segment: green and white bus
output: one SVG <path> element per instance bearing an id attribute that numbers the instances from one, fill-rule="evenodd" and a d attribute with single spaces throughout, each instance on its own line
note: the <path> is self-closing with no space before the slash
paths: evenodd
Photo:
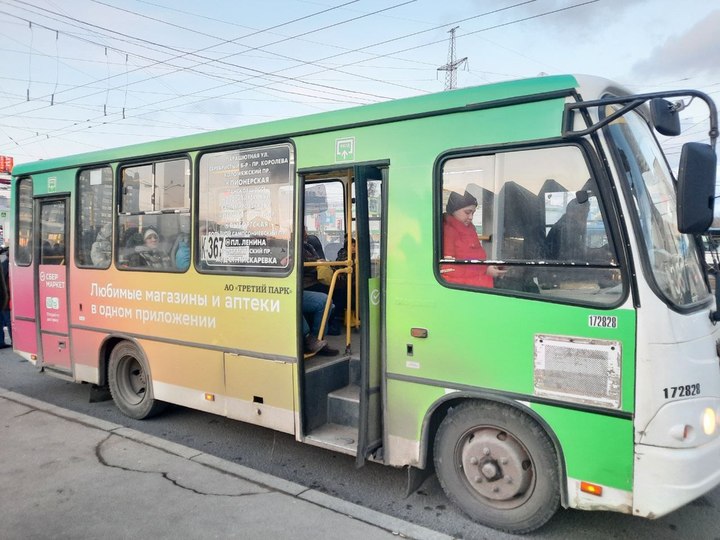
<path id="1" fill-rule="evenodd" d="M 109 389 L 120 410 L 135 419 L 150 416 L 170 402 L 289 433 L 302 442 L 407 470 L 411 486 L 434 468 L 449 498 L 479 523 L 510 532 L 527 532 L 543 525 L 559 507 L 616 511 L 646 517 L 661 517 L 720 484 L 720 370 L 717 301 L 711 293 L 700 240 L 713 218 L 717 115 L 712 100 L 696 90 L 632 95 L 609 81 L 591 77 L 550 76 L 457 90 L 256 125 L 17 165 L 13 170 L 11 270 L 14 350 L 46 372 Z M 707 103 L 710 143 L 686 143 L 676 179 L 655 137 L 680 135 L 679 112 L 691 98 Z M 327 298 L 316 339 L 329 344 L 322 355 L 304 354 L 303 275 L 324 276 Z M 302 262 L 303 228 L 320 243 L 323 261 Z M 341 336 L 325 335 L 331 315 L 342 322 Z"/>

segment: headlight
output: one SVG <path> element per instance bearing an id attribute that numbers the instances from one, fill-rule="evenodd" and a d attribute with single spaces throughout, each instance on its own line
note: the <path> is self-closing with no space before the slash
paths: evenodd
<path id="1" fill-rule="evenodd" d="M 706 435 L 712 435 L 715 431 L 717 427 L 717 418 L 714 409 L 710 408 L 706 408 L 703 413 L 702 422 L 703 430 Z"/>

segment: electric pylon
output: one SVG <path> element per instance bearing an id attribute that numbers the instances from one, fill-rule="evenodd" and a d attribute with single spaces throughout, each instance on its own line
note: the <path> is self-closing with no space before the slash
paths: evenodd
<path id="1" fill-rule="evenodd" d="M 457 26 L 448 31 L 451 34 L 449 47 L 448 62 L 444 65 L 436 69 L 439 71 L 445 71 L 445 90 L 450 90 L 456 88 L 457 78 L 456 72 L 459 66 L 467 65 L 468 56 L 458 60 L 455 59 L 455 33 L 459 26 Z"/>

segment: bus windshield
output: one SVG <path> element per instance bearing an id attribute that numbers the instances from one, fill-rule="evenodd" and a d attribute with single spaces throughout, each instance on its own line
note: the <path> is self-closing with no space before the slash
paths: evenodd
<path id="1" fill-rule="evenodd" d="M 660 294 L 668 301 L 679 307 L 688 306 L 706 300 L 710 294 L 705 283 L 700 259 L 692 237 L 678 232 L 676 208 L 676 197 L 672 176 L 660 148 L 645 122 L 637 112 L 631 112 L 611 123 L 606 132 L 617 152 L 617 169 L 624 175 L 631 204 L 637 213 L 641 238 L 641 248 L 645 251 L 646 269 L 650 281 L 654 281 Z M 610 106 L 604 111 L 608 116 L 614 111 L 614 106 Z"/>

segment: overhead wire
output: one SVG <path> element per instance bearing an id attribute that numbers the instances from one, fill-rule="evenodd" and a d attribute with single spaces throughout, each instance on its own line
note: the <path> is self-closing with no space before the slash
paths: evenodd
<path id="1" fill-rule="evenodd" d="M 234 56 L 243 55 L 248 52 L 259 50 L 271 55 L 296 62 L 303 65 L 317 65 L 316 62 L 303 60 L 269 50 L 266 48 L 276 45 L 324 30 L 338 26 L 347 22 L 352 22 L 371 15 L 375 15 L 387 10 L 397 8 L 418 1 L 416 0 L 408 0 L 392 6 L 388 8 L 360 16 L 320 28 L 311 30 L 301 34 L 297 34 L 293 36 L 286 36 L 281 39 L 253 47 L 245 45 L 242 45 L 248 49 L 221 58 L 221 60 Z M 135 12 L 135 11 L 117 7 L 100 0 L 90 0 L 96 3 L 103 5 L 144 18 L 145 18 L 180 29 L 191 31 L 192 29 L 156 18 Z M 388 80 L 345 72 L 337 68 L 325 66 L 319 66 L 331 71 L 358 76 L 363 79 L 369 80 L 375 82 L 388 83 Z M 423 91 L 420 89 L 404 85 L 396 84 L 393 85 L 416 91 Z M 216 36 L 200 32 L 200 35 L 216 38 Z"/>
<path id="2" fill-rule="evenodd" d="M 443 24 L 432 28 L 414 32 L 354 49 L 353 52 L 361 52 L 371 48 L 419 35 L 424 33 L 471 20 L 535 2 L 537 0 L 526 0 L 512 5 L 484 12 L 480 14 Z M 598 2 L 600 0 L 588 0 L 588 1 L 526 17 L 521 19 L 516 19 L 463 34 L 463 36 L 471 35 L 546 16 L 581 7 Z M 340 67 L 354 66 L 373 59 L 386 58 L 401 53 L 441 43 L 445 43 L 446 39 L 443 39 L 398 50 L 383 54 L 372 54 L 371 58 L 340 64 Z M 339 53 L 311 61 L 312 63 L 323 62 L 343 55 L 345 53 Z M 326 71 L 326 69 L 303 75 L 307 77 L 317 75 Z M 275 74 L 295 68 L 294 66 L 273 72 Z"/>
<path id="3" fill-rule="evenodd" d="M 148 40 L 90 23 L 85 23 L 76 18 L 67 16 L 22 0 L 11 0 L 17 3 L 28 6 L 95 28 L 111 33 L 109 37 L 115 39 L 119 36 L 166 49 L 178 54 L 172 58 L 160 61 L 153 59 L 143 58 L 156 63 L 146 67 L 152 67 L 163 64 L 168 65 L 170 61 L 192 56 L 202 58 L 205 62 L 198 62 L 193 67 L 204 65 L 208 63 L 218 63 L 236 54 L 228 55 L 219 59 L 201 56 L 199 53 L 227 44 L 233 43 L 259 33 L 255 32 L 229 40 L 222 40 L 218 43 L 189 52 Z M 338 6 L 326 9 L 276 25 L 269 27 L 269 29 L 277 28 L 334 10 L 359 1 L 360 0 L 351 0 Z M 303 84 L 320 87 L 323 91 L 334 90 L 368 95 L 376 98 L 385 99 L 388 97 L 361 92 L 351 91 L 326 85 L 314 85 L 310 82 L 300 80 Z M 227 65 L 247 70 L 255 76 L 268 75 L 268 73 L 258 69 L 226 62 Z M 376 14 L 403 5 L 417 1 L 418 0 L 406 0 L 399 4 L 373 12 L 367 15 Z M 313 30 L 318 31 L 349 22 L 347 20 Z M 296 78 L 281 76 L 276 77 L 297 82 Z M 179 71 L 189 69 L 182 66 L 174 66 Z M 0 12 L 17 18 L 23 18 L 0 10 Z M 77 39 L 84 39 L 76 36 L 69 34 Z M 134 56 L 142 57 L 142 55 L 134 54 Z"/>
<path id="4" fill-rule="evenodd" d="M 548 11 L 538 14 L 497 24 L 473 31 L 464 33 L 458 37 L 465 37 L 483 32 L 500 28 L 515 24 L 532 20 L 585 6 L 591 4 L 596 3 L 601 0 L 587 0 L 587 1 L 569 6 Z M 446 43 L 446 39 L 442 39 L 410 47 L 389 52 L 390 53 L 376 55 L 372 59 L 382 58 L 393 55 L 423 48 L 441 43 Z M 351 63 L 342 64 L 343 67 L 363 63 L 368 60 L 359 60 Z M 384 44 L 398 40 L 392 39 L 373 45 L 373 47 L 377 45 Z M 326 57 L 318 61 L 323 61 L 327 59 L 336 57 L 336 54 L 331 57 Z M 422 31 L 414 33 L 415 34 L 422 33 Z M 521 5 L 529 2 L 522 2 Z M 464 19 L 458 22 L 466 20 Z"/>
<path id="5" fill-rule="evenodd" d="M 360 17 L 355 17 L 350 20 L 356 20 L 360 18 L 391 9 L 400 5 L 405 5 L 412 2 L 407 1 L 396 5 L 389 8 L 385 8 L 369 14 L 366 14 Z M 15 0 L 25 4 L 30 5 L 34 7 L 38 7 L 33 5 L 26 2 L 22 2 L 19 0 Z M 336 26 L 341 23 L 336 23 L 322 28 L 327 28 L 331 26 Z M 218 61 L 215 59 L 211 59 L 208 61 Z M 232 83 L 236 83 L 239 81 L 233 80 Z M 300 81 L 305 84 L 309 84 L 305 81 Z M 292 80 L 299 80 L 296 78 L 292 78 Z M 258 87 L 262 87 L 264 85 L 257 85 Z M 348 22 L 347 19 L 346 21 L 342 21 L 342 23 Z M 327 85 L 319 85 L 323 86 L 327 87 Z M 288 92 L 286 89 L 284 92 Z M 317 31 L 318 29 L 312 30 Z M 275 26 L 280 26 L 279 24 Z M 51 12 L 55 14 L 55 12 Z M 306 34 L 310 32 L 306 32 Z M 302 94 L 303 96 L 306 94 Z M 416 1 L 412 0 L 410 1 Z M 83 96 L 86 97 L 88 96 Z"/>
<path id="6" fill-rule="evenodd" d="M 536 0 L 527 0 L 527 1 L 512 5 L 505 8 L 494 10 L 487 12 L 468 18 L 467 19 L 477 18 L 478 17 L 487 15 L 491 13 L 494 13 L 520 5 L 528 4 Z M 251 89 L 267 87 L 267 85 L 255 85 L 251 87 Z M 204 100 L 205 99 L 193 102 L 193 105 L 206 100 Z M 26 2 L 22 2 L 19 0 L 15 0 L 25 4 L 33 5 Z M 311 32 L 306 32 L 299 35 L 306 35 Z M 237 83 L 238 81 L 234 81 L 232 83 Z M 239 81 L 240 82 L 246 82 L 247 80 L 243 81 Z M 168 111 L 168 108 L 163 109 Z M 204 49 L 210 48 L 209 46 Z M 298 80 L 295 77 L 294 80 Z M 288 92 L 285 89 L 284 92 Z M 383 56 L 388 56 L 387 54 Z M 352 19 L 356 20 L 357 18 Z M 276 27 L 278 26 L 280 25 L 276 25 Z M 217 88 L 219 87 L 215 87 L 215 89 Z M 335 25 L 330 25 L 333 26 Z M 221 85 L 224 86 L 226 85 Z M 88 96 L 83 96 L 86 97 Z"/>
<path id="7" fill-rule="evenodd" d="M 537 0 L 525 0 L 525 1 L 501 8 L 496 9 L 489 11 L 476 15 L 462 19 L 459 21 L 454 21 L 451 23 L 446 24 L 454 24 L 458 22 L 461 22 L 474 19 L 503 11 L 527 4 L 535 2 Z M 333 25 L 329 25 L 324 27 L 292 36 L 283 39 L 272 43 L 263 45 L 264 47 L 298 37 L 329 28 L 337 25 L 339 23 L 334 23 Z M 440 25 L 435 27 L 403 36 L 368 46 L 369 47 L 372 47 L 389 42 L 410 37 L 429 31 L 442 27 L 444 25 Z M 290 67 L 282 70 L 278 70 L 272 73 L 272 75 L 276 75 L 281 72 L 289 69 L 293 69 L 294 65 Z M 249 89 L 254 89 L 261 88 L 268 85 L 254 85 Z M 22 0 L 14 0 L 27 5 L 32 5 L 27 2 L 23 2 Z M 341 21 L 344 23 L 352 20 L 356 20 L 361 17 L 357 17 L 346 21 Z M 233 82 L 239 82 L 244 83 L 248 81 L 248 78 L 242 81 L 238 81 L 234 80 Z M 308 62 L 298 61 L 306 64 L 315 62 L 315 63 L 319 61 Z M 254 47 L 249 50 L 255 50 L 260 49 L 260 47 Z M 323 70 L 319 72 L 315 72 L 312 74 L 322 73 L 327 69 L 323 69 Z M 213 46 L 211 46 L 199 50 L 207 50 Z M 355 50 L 358 51 L 368 48 L 364 47 Z M 277 25 L 275 26 L 269 29 L 277 28 L 282 25 Z M 339 55 L 335 55 L 325 58 L 333 58 Z M 243 37 L 251 36 L 258 32 L 256 32 Z M 379 10 L 370 14 L 375 14 L 379 11 L 385 11 L 383 10 Z M 297 81 L 303 79 L 295 78 L 293 79 Z M 385 57 L 390 56 L 387 54 L 381 56 Z M 349 2 L 345 5 L 355 2 Z M 387 97 L 383 97 L 383 99 L 387 99 Z M 104 2 L 97 2 L 102 4 Z M 391 6 L 396 8 L 397 6 Z M 241 38 L 237 38 L 236 41 Z M 230 56 L 235 56 L 233 55 L 227 55 Z M 82 97 L 87 97 L 86 95 Z M 322 59 L 318 61 L 324 60 Z"/>
<path id="8" fill-rule="evenodd" d="M 488 31 L 488 30 L 522 22 L 579 7 L 596 2 L 598 0 L 594 0 L 567 7 L 545 12 L 520 19 L 516 19 L 511 21 L 496 25 L 490 26 L 464 35 L 468 35 L 480 32 Z M 419 45 L 384 54 L 372 55 L 372 59 L 388 57 L 389 56 L 400 52 L 404 52 L 439 43 L 439 41 L 432 42 Z M 420 34 L 429 30 L 425 30 L 402 36 L 356 49 L 356 51 L 367 49 L 408 37 L 409 36 Z M 495 10 L 463 19 L 462 20 L 468 20 L 513 7 L 530 3 L 535 0 L 530 0 L 530 1 L 518 3 L 499 10 Z M 350 65 L 354 65 L 365 62 L 370 60 L 370 58 L 354 62 L 342 64 L 342 67 L 346 67 Z M 337 57 L 338 55 L 333 55 L 317 60 L 312 61 L 314 62 L 318 62 Z M 224 96 L 217 96 L 213 98 L 207 98 L 191 103 L 193 104 L 210 99 L 216 99 Z M 322 71 L 304 76 L 309 76 L 326 71 L 325 69 Z M 262 87 L 261 85 L 257 85 L 252 88 Z M 237 93 L 236 90 L 233 94 Z M 169 110 L 167 108 L 163 110 Z"/>
<path id="9" fill-rule="evenodd" d="M 285 89 L 284 92 L 287 93 L 299 95 L 305 97 L 308 95 L 306 92 L 294 92 L 290 90 Z M 327 101 L 339 101 L 328 96 L 327 90 L 323 97 Z M 75 99 L 75 100 L 79 99 L 83 99 L 92 96 L 98 93 L 93 93 L 91 94 L 86 94 Z M 92 121 L 100 119 L 104 123 L 106 122 L 106 118 L 99 117 L 95 119 L 89 119 L 86 123 L 92 122 Z M 239 81 L 236 79 L 229 79 L 225 77 L 226 80 L 230 80 L 230 84 L 237 84 Z M 167 74 L 161 74 L 154 77 L 159 78 Z M 330 88 L 330 85 L 320 85 L 326 88 Z M 185 99 L 187 98 L 188 94 L 186 94 L 182 97 Z M 126 116 L 123 110 L 123 119 Z M 302 81 L 303 84 L 308 84 L 304 81 Z M 259 85 L 260 88 L 264 85 Z M 333 94 L 333 91 L 328 93 Z M 324 12 L 328 10 L 323 10 Z M 307 18 L 306 16 L 302 18 Z M 280 26 L 279 24 L 275 26 Z M 286 79 L 288 77 L 283 77 Z M 147 78 L 143 80 L 148 80 Z"/>
<path id="10" fill-rule="evenodd" d="M 306 93 L 294 92 L 289 90 L 285 90 L 286 93 L 294 93 L 298 95 L 300 95 L 304 97 L 308 94 Z M 98 92 L 91 94 L 85 94 L 85 95 L 74 99 L 83 99 L 83 98 L 98 94 L 96 93 Z M 327 90 L 323 98 L 327 101 L 333 101 L 333 99 L 327 96 Z M 225 77 L 226 80 L 230 80 L 232 84 L 237 84 L 239 80 L 235 79 L 229 79 Z M 79 87 L 83 87 L 90 83 L 86 83 L 85 85 L 76 85 L 75 90 Z M 162 74 L 157 76 L 154 78 L 158 78 L 163 76 L 166 74 Z M 320 85 L 326 88 L 330 88 L 330 86 L 328 85 Z M 308 17 L 303 17 L 299 19 L 302 19 L 306 18 Z M 150 59 L 151 61 L 155 61 L 155 59 Z M 328 10 L 323 10 L 324 13 Z M 164 62 L 158 62 L 158 64 L 159 64 Z M 78 37 L 76 36 L 72 36 L 76 38 Z M 304 84 L 308 84 L 306 83 L 303 81 Z M 275 26 L 279 26 L 281 25 L 277 25 Z M 135 71 L 137 70 L 132 70 Z"/>
<path id="11" fill-rule="evenodd" d="M 531 20 L 584 6 L 598 2 L 600 0 L 589 0 L 575 5 L 548 11 L 538 14 L 494 25 L 464 34 L 464 36 L 475 34 Z M 383 58 L 400 53 L 409 51 L 441 43 L 446 43 L 444 39 L 382 54 L 373 55 L 372 59 Z M 505 8 L 501 8 L 439 26 L 434 29 L 445 27 L 451 24 L 477 18 L 483 16 L 496 13 L 512 7 L 516 7 L 533 2 L 534 0 L 528 0 Z M 401 36 L 356 49 L 356 51 L 359 51 L 395 41 L 420 34 L 432 29 L 428 29 Z M 346 67 L 363 63 L 369 59 L 341 64 L 341 67 Z M 335 58 L 340 55 L 335 54 L 315 61 L 316 62 L 321 62 L 331 58 Z M 305 75 L 306 77 L 326 72 L 324 70 L 313 72 Z"/>

